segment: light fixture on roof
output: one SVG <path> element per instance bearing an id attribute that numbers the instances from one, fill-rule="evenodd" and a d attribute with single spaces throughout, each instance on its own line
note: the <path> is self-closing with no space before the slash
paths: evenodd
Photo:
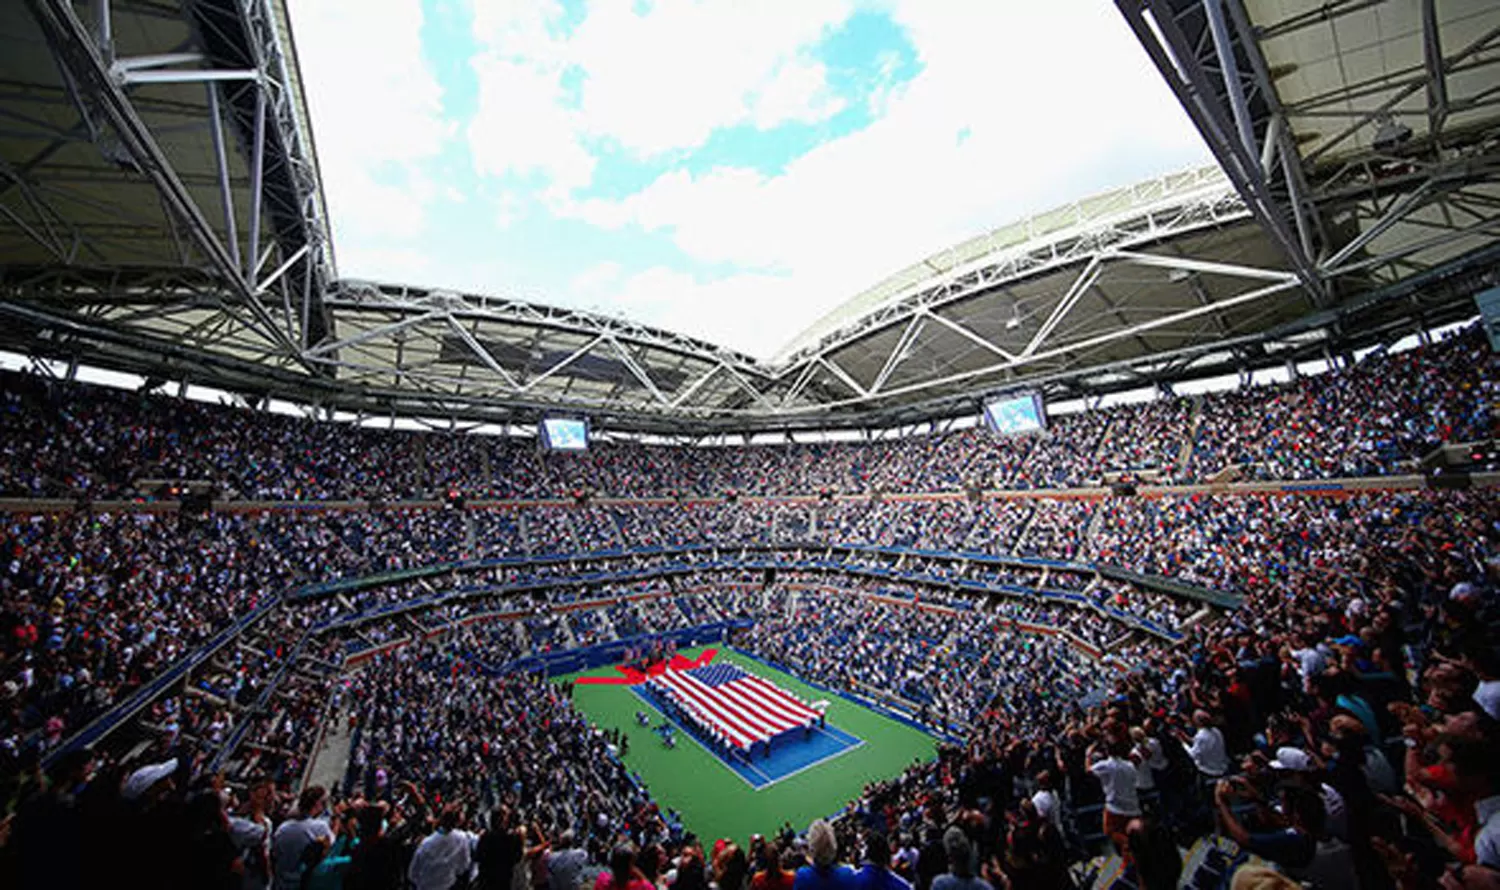
<path id="1" fill-rule="evenodd" d="M 1388 151 L 1396 148 L 1410 140 L 1413 134 L 1411 128 L 1395 120 L 1389 113 L 1379 115 L 1375 119 L 1375 132 L 1372 145 L 1377 151 Z"/>

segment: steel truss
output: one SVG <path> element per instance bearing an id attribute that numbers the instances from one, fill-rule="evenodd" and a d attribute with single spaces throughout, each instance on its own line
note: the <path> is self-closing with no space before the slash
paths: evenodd
<path id="1" fill-rule="evenodd" d="M 1471 28 L 1472 17 L 1445 25 L 1434 0 L 1420 2 L 1421 64 L 1342 80 L 1292 102 L 1282 100 L 1276 81 L 1297 63 L 1278 58 L 1278 69 L 1268 62 L 1265 47 L 1315 29 L 1330 31 L 1336 44 L 1339 28 L 1378 11 L 1362 0 L 1327 3 L 1278 21 L 1253 20 L 1245 0 L 1115 0 L 1118 7 L 1239 192 L 1320 305 L 1327 306 L 1441 265 L 1492 243 L 1500 228 L 1494 212 L 1500 193 L 1500 27 Z M 1468 85 L 1484 83 L 1478 72 L 1492 72 L 1488 87 L 1454 92 L 1455 75 L 1466 75 Z"/>
<path id="2" fill-rule="evenodd" d="M 1194 188 L 1167 194 L 1123 214 L 1117 210 L 1092 218 L 1080 215 L 1070 226 L 1015 247 L 998 249 L 900 293 L 809 348 L 794 354 L 775 376 L 791 385 L 779 394 L 778 412 L 795 414 L 813 410 L 795 402 L 821 368 L 846 385 L 850 393 L 819 408 L 855 407 L 897 397 L 908 397 L 1054 360 L 1080 357 L 1101 346 L 1200 318 L 1214 319 L 1224 311 L 1293 289 L 1301 281 L 1293 270 L 1196 259 L 1156 249 L 1179 238 L 1240 223 L 1250 217 L 1245 203 L 1217 171 L 1203 170 Z M 1214 301 L 1201 294 L 1197 304 L 1155 314 L 1150 320 L 1120 325 L 1109 332 L 1086 337 L 1070 336 L 1070 313 L 1094 286 L 1105 268 L 1123 264 L 1178 271 L 1189 287 L 1193 275 L 1209 273 L 1241 280 L 1246 287 Z M 945 307 L 1003 290 L 1013 283 L 1071 269 L 1072 281 L 1019 349 L 1009 348 L 940 313 Z M 949 331 L 991 355 L 992 362 L 958 372 L 891 387 L 892 374 L 925 331 Z M 839 363 L 838 354 L 864 339 L 898 327 L 902 331 L 867 385 Z M 1022 325 L 1018 314 L 1009 327 Z"/>
<path id="3" fill-rule="evenodd" d="M 195 50 L 163 45 L 159 53 L 120 55 L 115 38 L 117 16 L 137 13 L 116 10 L 110 0 L 96 0 L 88 24 L 69 0 L 27 0 L 32 16 L 54 53 L 79 119 L 78 126 L 58 138 L 85 139 L 107 148 L 122 169 L 147 176 L 159 196 L 184 274 L 195 282 L 208 272 L 210 285 L 198 286 L 191 319 L 174 318 L 162 303 L 145 310 L 132 306 L 130 293 L 102 294 L 92 309 L 115 320 L 153 318 L 167 322 L 154 330 L 171 331 L 173 322 L 194 330 L 193 344 L 205 349 L 254 354 L 282 366 L 300 365 L 302 349 L 326 336 L 329 327 L 320 296 L 334 277 L 319 177 L 304 113 L 270 0 L 208 0 L 191 5 Z M 117 242 L 132 238 L 116 224 L 98 233 L 32 225 L 23 227 L 63 265 L 121 265 Z M 41 220 L 67 220 L 58 183 L 50 170 L 31 183 L 28 172 L 5 166 L 0 175 L 18 186 Z M 180 175 L 162 139 L 207 130 L 215 165 L 213 177 Z M 106 191 L 112 180 L 108 170 L 80 169 L 76 183 Z M 184 103 L 182 91 L 153 92 L 153 88 L 202 85 L 202 103 Z M 134 237 L 145 242 L 162 236 L 144 217 Z M 201 200 L 210 179 L 218 201 Z M 70 189 L 65 202 L 88 200 Z M 172 110 L 171 122 L 163 123 L 163 108 Z M 97 210 L 108 211 L 110 203 L 99 200 Z"/>
<path id="4" fill-rule="evenodd" d="M 983 391 L 1027 384 L 1060 396 L 1167 382 L 1184 373 L 1221 373 L 1455 318 L 1467 294 L 1443 275 L 1493 262 L 1500 207 L 1500 138 L 1478 113 L 1500 102 L 1500 90 L 1463 92 L 1456 77 L 1496 63 L 1500 27 L 1474 35 L 1447 34 L 1431 0 L 1423 4 L 1423 64 L 1284 103 L 1260 43 L 1358 13 L 1369 4 L 1350 0 L 1280 22 L 1252 22 L 1243 0 L 1115 0 L 1223 167 L 1141 184 L 1120 203 L 1083 203 L 954 248 L 870 299 L 856 317 L 774 365 L 670 332 L 576 310 L 445 291 L 336 279 L 316 161 L 278 0 L 196 0 L 188 5 L 190 41 L 171 40 L 122 56 L 114 36 L 119 15 L 144 15 L 139 4 L 94 0 L 88 22 L 70 0 L 26 0 L 64 75 L 60 85 L 0 83 L 0 126 L 49 143 L 33 157 L 0 159 L 0 222 L 41 248 L 48 264 L 0 264 L 0 344 L 12 349 L 222 387 L 257 402 L 269 395 L 359 417 L 403 415 L 466 423 L 528 423 L 559 408 L 588 412 L 599 427 L 673 435 L 887 426 L 972 410 Z M 1421 136 L 1375 148 L 1367 133 L 1394 113 L 1411 122 L 1419 99 Z M 93 143 L 116 167 L 50 165 L 61 145 Z M 168 147 L 182 134 L 199 135 L 210 166 L 176 167 Z M 9 106 L 8 98 L 77 109 L 77 122 L 66 128 Z M 109 193 L 111 185 L 145 176 L 164 214 Z M 1249 258 L 1192 247 L 1219 237 L 1270 244 Z M 1112 292 L 1112 275 L 1151 277 L 1154 289 L 1127 300 Z M 1299 135 L 1312 119 L 1338 124 L 1303 155 Z M 79 222 L 67 209 L 86 205 L 112 223 Z M 942 364 L 915 364 L 941 349 L 964 353 Z"/>

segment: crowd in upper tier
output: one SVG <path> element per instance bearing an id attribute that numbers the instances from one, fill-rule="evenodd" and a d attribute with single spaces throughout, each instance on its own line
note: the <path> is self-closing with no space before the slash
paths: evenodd
<path id="1" fill-rule="evenodd" d="M 210 481 L 222 497 L 260 500 L 405 499 L 458 492 L 470 498 L 559 498 L 586 490 L 610 497 L 722 496 L 728 493 L 789 495 L 1059 488 L 1094 484 L 1118 474 L 1180 482 L 1208 480 L 1231 466 L 1256 479 L 1314 479 L 1399 473 L 1439 443 L 1493 438 L 1496 428 L 1491 409 L 1500 390 L 1500 365 L 1477 326 L 1435 344 L 1398 353 L 1373 352 L 1357 364 L 1279 384 L 1193 397 L 1175 397 L 1054 417 L 1046 434 L 1008 438 L 977 429 L 870 443 L 694 448 L 602 442 L 585 454 L 542 453 L 531 439 L 370 430 L 347 424 L 317 422 L 7 373 L 0 380 L 0 496 L 108 497 L 153 494 L 161 480 Z"/>

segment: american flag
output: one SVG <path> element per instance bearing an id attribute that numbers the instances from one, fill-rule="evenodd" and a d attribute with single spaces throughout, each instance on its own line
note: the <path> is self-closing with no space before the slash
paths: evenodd
<path id="1" fill-rule="evenodd" d="M 654 679 L 657 685 L 716 737 L 737 748 L 746 748 L 797 727 L 809 725 L 820 717 L 819 713 L 779 687 L 732 664 L 722 663 L 684 671 L 668 671 Z"/>

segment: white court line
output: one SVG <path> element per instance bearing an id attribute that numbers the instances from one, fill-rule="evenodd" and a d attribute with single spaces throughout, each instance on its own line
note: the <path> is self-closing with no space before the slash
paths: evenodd
<path id="1" fill-rule="evenodd" d="M 728 768 L 739 778 L 756 791 L 769 786 L 780 779 L 773 780 L 767 774 L 756 767 L 746 759 L 745 766 L 750 770 L 759 775 L 765 780 L 766 784 L 758 786 L 722 757 L 706 746 L 680 722 L 659 709 L 650 700 L 640 693 L 632 686 L 629 691 L 664 719 L 669 721 L 682 731 L 682 735 L 688 738 L 704 752 Z"/>

